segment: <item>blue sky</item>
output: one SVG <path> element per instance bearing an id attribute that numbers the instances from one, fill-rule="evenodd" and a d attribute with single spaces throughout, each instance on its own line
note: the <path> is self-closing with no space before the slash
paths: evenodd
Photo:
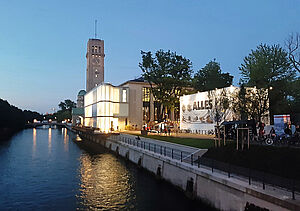
<path id="1" fill-rule="evenodd" d="M 253 0 L 249 1 L 233 0 L 224 1 L 202 0 L 175 0 L 171 1 L 159 0 L 105 0 L 74 0 L 70 1 L 56 0 L 47 1 L 33 0 L 0 0 L 0 97 L 21 108 L 35 110 L 39 112 L 51 112 L 51 108 L 56 108 L 59 102 L 68 98 L 75 100 L 79 90 L 85 88 L 86 52 L 86 46 L 88 39 L 94 37 L 94 20 L 98 19 L 98 37 L 105 40 L 105 81 L 110 82 L 117 85 L 127 80 L 137 77 L 141 74 L 138 64 L 141 60 L 140 51 L 155 51 L 161 49 L 174 51 L 190 59 L 193 63 L 193 70 L 197 71 L 214 58 L 221 63 L 222 71 L 231 73 L 235 77 L 234 82 L 238 83 L 239 75 L 238 68 L 246 55 L 260 43 L 275 44 L 283 44 L 289 33 L 300 32 L 300 0 Z"/>

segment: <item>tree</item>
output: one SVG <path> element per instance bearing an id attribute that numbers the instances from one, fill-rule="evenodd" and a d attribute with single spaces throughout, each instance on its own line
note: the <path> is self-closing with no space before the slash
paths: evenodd
<path id="1" fill-rule="evenodd" d="M 60 102 L 59 105 L 58 105 L 61 110 L 66 110 L 66 106 L 65 102 Z"/>
<path id="2" fill-rule="evenodd" d="M 62 121 L 66 119 L 71 119 L 72 117 L 72 113 L 71 115 L 72 109 L 76 107 L 76 103 L 69 99 L 66 100 L 63 101 L 65 102 L 60 102 L 58 106 L 59 106 L 61 110 L 60 110 L 56 113 L 55 114 L 56 118 L 57 116 L 57 121 L 61 122 Z"/>
<path id="3" fill-rule="evenodd" d="M 144 79 L 148 81 L 150 85 L 151 92 L 155 98 L 157 100 L 164 106 L 165 110 L 169 109 L 174 110 L 175 106 L 179 101 L 179 96 L 183 95 L 186 91 L 185 87 L 190 85 L 192 70 L 192 64 L 190 60 L 180 55 L 178 55 L 174 52 L 160 50 L 155 53 L 154 57 L 151 52 L 145 52 L 141 51 L 142 61 L 139 65 L 143 73 L 142 75 Z"/>
<path id="4" fill-rule="evenodd" d="M 256 87 L 252 88 L 241 85 L 240 89 L 235 95 L 232 100 L 233 104 L 233 109 L 235 113 L 239 114 L 242 120 L 253 119 L 259 122 L 266 119 L 268 117 L 269 111 L 269 90 L 267 89 L 262 88 L 258 89 Z"/>
<path id="5" fill-rule="evenodd" d="M 294 74 L 290 67 L 290 63 L 289 61 L 287 52 L 282 48 L 278 45 L 274 45 L 270 46 L 265 44 L 260 44 L 256 50 L 251 50 L 250 54 L 244 58 L 244 62 L 239 68 L 242 76 L 241 83 L 250 86 L 255 86 L 258 88 L 267 88 L 271 86 L 274 86 L 277 81 L 285 81 L 293 78 Z"/>
<path id="6" fill-rule="evenodd" d="M 222 88 L 223 89 L 213 90 L 209 90 L 208 93 L 208 98 L 211 105 L 209 110 L 210 112 L 210 114 L 215 122 L 219 125 L 219 123 L 227 117 L 229 111 L 230 105 L 230 93 L 228 93 L 226 89 Z"/>
<path id="7" fill-rule="evenodd" d="M 193 86 L 196 90 L 200 91 L 204 91 L 213 90 L 216 88 L 223 88 L 232 85 L 233 76 L 232 76 L 228 73 L 222 73 L 221 71 L 220 64 L 214 60 L 212 61 L 211 61 L 207 64 L 194 75 L 193 82 Z"/>
<path id="8" fill-rule="evenodd" d="M 270 112 L 272 116 L 272 114 L 285 112 L 290 109 L 287 100 L 290 91 L 288 87 L 291 82 L 295 79 L 295 72 L 291 68 L 291 64 L 288 57 L 288 53 L 282 48 L 278 45 L 274 45 L 270 46 L 265 44 L 260 44 L 255 50 L 251 50 L 250 54 L 244 58 L 244 63 L 238 68 L 241 72 L 242 77 L 240 83 L 246 86 L 250 87 L 254 87 L 267 89 L 274 88 L 268 94 L 270 106 Z"/>
<path id="9" fill-rule="evenodd" d="M 65 100 L 66 109 L 70 111 L 73 110 L 71 109 L 76 107 L 76 103 L 70 100 L 71 99 L 66 99 L 68 100 Z"/>
<path id="10" fill-rule="evenodd" d="M 288 57 L 294 69 L 300 73 L 300 34 L 298 33 L 292 33 L 288 38 L 285 43 L 287 49 L 288 55 Z"/>

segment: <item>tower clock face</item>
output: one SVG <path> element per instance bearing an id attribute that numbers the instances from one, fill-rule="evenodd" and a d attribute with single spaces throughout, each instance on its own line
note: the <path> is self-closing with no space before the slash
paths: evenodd
<path id="1" fill-rule="evenodd" d="M 100 59 L 98 58 L 94 58 L 93 60 L 92 58 L 92 63 L 95 64 L 100 64 Z"/>

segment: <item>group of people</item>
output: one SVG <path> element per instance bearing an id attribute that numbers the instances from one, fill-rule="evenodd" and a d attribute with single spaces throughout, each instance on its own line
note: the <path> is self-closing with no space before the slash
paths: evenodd
<path id="1" fill-rule="evenodd" d="M 294 135 L 299 138 L 300 138 L 300 127 L 298 123 L 295 127 L 294 129 L 293 127 L 290 122 L 289 124 L 288 124 L 285 124 L 284 131 L 285 135 L 289 135 L 290 136 Z M 271 128 L 270 133 L 271 137 L 276 137 L 276 132 L 273 126 L 272 129 Z"/>

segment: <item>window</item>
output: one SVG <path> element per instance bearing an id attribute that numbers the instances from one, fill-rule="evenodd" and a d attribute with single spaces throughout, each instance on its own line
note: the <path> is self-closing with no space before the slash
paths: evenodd
<path id="1" fill-rule="evenodd" d="M 147 122 L 150 121 L 150 108 L 148 107 L 143 107 L 143 120 Z"/>
<path id="2" fill-rule="evenodd" d="M 150 88 L 148 88 L 144 87 L 143 90 L 143 102 L 150 102 Z"/>
<path id="3" fill-rule="evenodd" d="M 123 89 L 122 94 L 122 102 L 127 102 L 127 93 L 126 89 Z"/>
<path id="4" fill-rule="evenodd" d="M 98 74 L 96 74 L 95 76 L 97 79 L 98 75 Z"/>

